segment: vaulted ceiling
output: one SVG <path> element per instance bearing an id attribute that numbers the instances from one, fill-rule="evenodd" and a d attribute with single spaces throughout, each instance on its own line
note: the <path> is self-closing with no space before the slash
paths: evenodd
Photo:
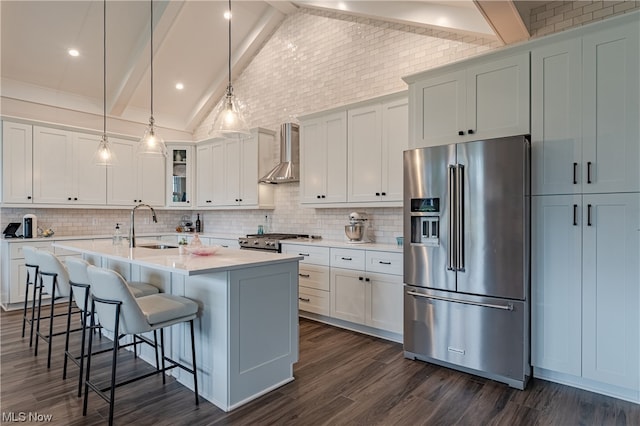
<path id="1" fill-rule="evenodd" d="M 1 41 L 0 96 L 102 115 L 103 85 L 103 1 L 59 1 L 1 0 Z M 156 1 L 154 5 L 153 34 L 153 104 L 156 121 L 166 127 L 190 131 L 197 127 L 222 95 L 227 83 L 228 22 L 223 16 L 228 7 L 228 1 L 176 0 Z M 453 32 L 470 33 L 511 43 L 514 30 L 507 27 L 520 19 L 512 2 L 454 1 L 254 1 L 234 0 L 232 4 L 232 60 L 233 76 L 241 72 L 288 14 L 296 12 L 299 7 L 320 8 L 411 25 L 443 28 Z M 106 67 L 107 115 L 144 124 L 149 120 L 151 83 L 150 75 L 150 1 L 108 0 L 106 7 Z M 485 6 L 489 3 L 501 3 L 500 11 L 497 15 Z M 515 30 L 516 39 L 528 36 L 521 26 Z M 66 52 L 71 48 L 77 49 L 80 56 L 72 57 Z M 175 89 L 178 82 L 185 86 L 182 90 Z M 529 7 L 541 2 L 526 2 Z"/>

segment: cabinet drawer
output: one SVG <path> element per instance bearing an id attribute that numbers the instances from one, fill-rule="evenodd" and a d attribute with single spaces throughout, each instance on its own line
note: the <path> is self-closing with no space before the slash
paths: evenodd
<path id="1" fill-rule="evenodd" d="M 320 290 L 329 291 L 330 289 L 330 272 L 329 268 L 325 266 L 309 265 L 299 265 L 299 285 L 303 287 L 312 288 Z"/>
<path id="2" fill-rule="evenodd" d="M 30 246 L 34 247 L 38 249 L 44 249 L 48 250 L 52 252 L 54 251 L 53 247 L 51 246 L 52 242 L 33 242 L 29 243 L 25 242 L 25 243 L 12 244 L 10 249 L 11 259 L 24 259 L 23 248 L 25 246 Z"/>
<path id="3" fill-rule="evenodd" d="M 403 256 L 401 253 L 397 253 L 380 251 L 374 251 L 366 250 L 366 270 L 369 272 L 376 272 L 397 275 L 403 275 Z"/>
<path id="4" fill-rule="evenodd" d="M 320 265 L 325 266 L 329 266 L 330 249 L 326 247 L 309 246 L 293 244 L 282 244 L 282 252 L 286 254 L 303 256 L 303 259 L 299 263 Z"/>
<path id="5" fill-rule="evenodd" d="M 299 287 L 299 310 L 310 312 L 322 315 L 330 315 L 330 303 L 329 292 L 320 290 L 317 290 L 305 287 Z"/>
<path id="6" fill-rule="evenodd" d="M 365 271 L 365 250 L 331 248 L 331 267 L 335 267 L 360 270 Z"/>

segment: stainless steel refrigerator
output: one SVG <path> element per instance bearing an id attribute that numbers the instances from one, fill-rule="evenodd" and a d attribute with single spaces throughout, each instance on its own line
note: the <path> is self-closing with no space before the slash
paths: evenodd
<path id="1" fill-rule="evenodd" d="M 501 138 L 404 151 L 404 345 L 405 357 L 435 363 L 504 382 L 515 388 L 524 389 L 530 376 L 530 145 L 527 135 Z"/>

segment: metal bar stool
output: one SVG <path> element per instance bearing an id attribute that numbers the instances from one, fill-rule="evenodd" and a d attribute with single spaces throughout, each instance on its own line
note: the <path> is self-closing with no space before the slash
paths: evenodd
<path id="1" fill-rule="evenodd" d="M 100 318 L 103 328 L 114 333 L 110 386 L 101 388 L 91 380 L 91 369 L 93 334 L 89 332 L 89 345 L 83 406 L 83 416 L 87 413 L 89 389 L 93 390 L 109 404 L 109 424 L 113 425 L 113 416 L 116 388 L 156 374 L 162 374 L 165 383 L 165 372 L 173 368 L 178 367 L 192 374 L 194 378 L 195 404 L 199 405 L 195 348 L 194 321 L 198 312 L 198 304 L 190 299 L 173 295 L 159 294 L 135 298 L 121 275 L 113 271 L 89 265 L 87 270 L 91 285 L 92 308 Z M 120 337 L 131 334 L 139 334 L 160 329 L 162 360 L 162 369 L 157 366 L 155 371 L 116 383 L 116 369 Z M 190 326 L 192 357 L 192 368 L 173 360 L 165 355 L 163 328 L 176 324 L 189 322 Z M 143 336 L 139 336 L 146 344 L 155 345 L 150 340 Z M 91 327 L 95 326 L 95 316 L 91 316 Z M 165 360 L 171 365 L 165 366 Z"/>
<path id="2" fill-rule="evenodd" d="M 31 347 L 33 343 L 33 329 L 35 314 L 35 310 L 38 291 L 38 271 L 39 267 L 37 263 L 38 261 L 36 255 L 37 248 L 30 246 L 24 246 L 23 251 L 25 262 L 26 273 L 25 294 L 23 312 L 22 334 L 22 338 L 25 338 L 26 324 L 29 323 L 30 327 L 30 335 L 29 346 Z M 27 315 L 28 308 L 29 290 L 30 286 L 33 286 L 33 292 L 31 312 L 30 319 Z"/>
<path id="3" fill-rule="evenodd" d="M 80 310 L 55 314 L 55 309 L 56 301 L 72 297 L 71 296 L 68 273 L 65 267 L 54 254 L 45 250 L 37 250 L 35 253 L 36 263 L 39 268 L 39 276 L 40 280 L 36 326 L 36 337 L 34 355 L 38 356 L 39 338 L 45 341 L 48 345 L 47 368 L 50 368 L 51 362 L 52 341 L 53 337 L 64 334 L 65 331 L 53 333 L 54 318 L 64 316 L 69 316 L 76 313 L 80 313 Z M 51 299 L 48 334 L 44 334 L 40 332 L 42 297 L 43 291 L 51 295 Z M 72 331 L 78 331 L 82 328 L 79 328 Z"/>
<path id="4" fill-rule="evenodd" d="M 67 327 L 65 345 L 65 351 L 63 371 L 63 379 L 66 379 L 67 373 L 67 361 L 70 360 L 79 367 L 78 388 L 78 398 L 82 395 L 84 360 L 86 356 L 85 348 L 86 336 L 86 329 L 88 325 L 88 319 L 94 313 L 89 310 L 91 301 L 90 294 L 90 282 L 87 272 L 87 268 L 91 265 L 86 260 L 75 257 L 68 257 L 65 262 L 69 275 L 69 283 L 71 287 L 73 298 L 69 300 L 68 312 L 71 312 L 73 301 L 81 312 L 81 333 L 80 356 L 75 356 L 69 350 L 69 339 L 71 331 L 71 316 L 69 315 L 67 321 Z M 128 286 L 135 298 L 159 293 L 158 288 L 150 284 L 141 282 L 129 282 Z M 93 354 L 103 352 L 99 351 Z"/>

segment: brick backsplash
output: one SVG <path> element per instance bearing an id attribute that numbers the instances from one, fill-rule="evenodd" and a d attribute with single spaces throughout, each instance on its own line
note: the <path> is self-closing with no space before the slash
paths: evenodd
<path id="1" fill-rule="evenodd" d="M 531 10 L 529 20 L 529 30 L 532 38 L 535 38 L 565 30 L 571 28 L 587 24 L 640 9 L 640 1 L 550 1 Z"/>

